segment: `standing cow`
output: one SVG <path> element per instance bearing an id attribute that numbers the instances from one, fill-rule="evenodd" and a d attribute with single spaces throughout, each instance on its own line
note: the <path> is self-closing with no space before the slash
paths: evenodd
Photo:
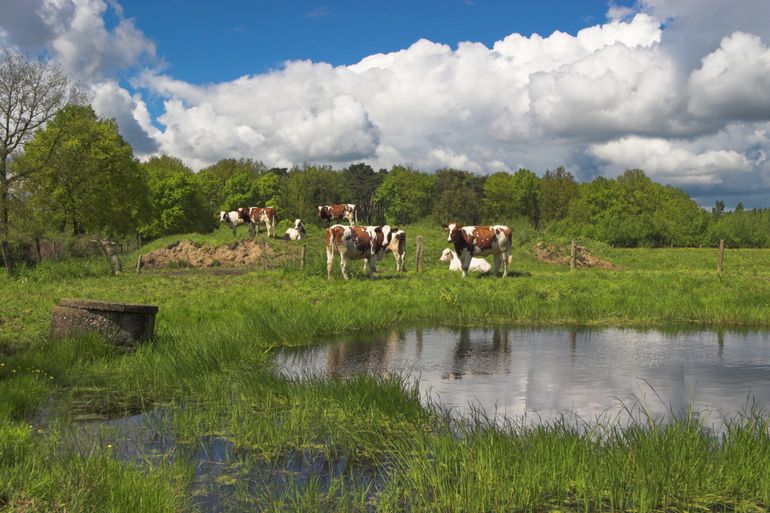
<path id="1" fill-rule="evenodd" d="M 473 256 L 483 257 L 490 254 L 494 255 L 494 268 L 496 276 L 499 276 L 499 268 L 501 260 L 503 264 L 503 277 L 507 277 L 511 252 L 511 231 L 509 227 L 503 225 L 485 226 L 465 226 L 455 223 L 442 226 L 448 235 L 447 240 L 452 243 L 457 254 L 462 260 L 462 266 L 463 278 L 467 276 Z"/>
<path id="2" fill-rule="evenodd" d="M 335 204 L 331 205 L 322 205 L 317 207 L 317 213 L 321 220 L 328 222 L 346 219 L 349 221 L 350 226 L 357 224 L 357 210 L 355 204 Z"/>
<path id="3" fill-rule="evenodd" d="M 236 230 L 238 226 L 244 225 L 251 226 L 251 218 L 249 214 L 249 209 L 245 208 L 239 208 L 231 212 L 221 211 L 220 214 L 220 223 L 224 223 L 233 230 L 233 235 L 237 236 Z"/>
<path id="4" fill-rule="evenodd" d="M 275 212 L 275 208 L 271 207 L 251 207 L 249 210 L 249 214 L 255 235 L 258 234 L 258 227 L 259 223 L 264 223 L 266 227 L 268 237 L 275 236 L 276 217 Z"/>
<path id="5" fill-rule="evenodd" d="M 388 250 L 395 251 L 398 266 L 399 259 L 403 269 L 403 251 L 405 247 L 405 234 L 402 230 L 394 229 L 387 225 L 381 226 L 369 226 L 365 227 L 355 226 L 346 227 L 338 223 L 326 229 L 327 277 L 331 279 L 334 255 L 336 251 L 340 256 L 340 266 L 343 277 L 347 280 L 348 276 L 346 271 L 349 260 L 365 260 L 370 279 L 376 270 L 376 265 Z"/>

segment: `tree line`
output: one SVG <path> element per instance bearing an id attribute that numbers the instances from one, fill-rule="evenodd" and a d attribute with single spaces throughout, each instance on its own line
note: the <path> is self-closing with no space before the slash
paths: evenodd
<path id="1" fill-rule="evenodd" d="M 3 264 L 10 270 L 13 260 L 12 246 L 57 234 L 99 234 L 116 239 L 140 237 L 143 241 L 175 233 L 204 232 L 216 229 L 218 211 L 253 206 L 274 206 L 279 220 L 301 218 L 307 224 L 316 222 L 316 205 L 336 203 L 356 203 L 360 223 L 401 225 L 429 219 L 438 224 L 453 221 L 465 224 L 496 223 L 519 223 L 560 236 L 595 239 L 623 247 L 697 246 L 714 244 L 722 238 L 731 246 L 762 247 L 770 245 L 770 210 L 737 208 L 729 213 L 719 201 L 710 212 L 700 207 L 683 190 L 651 181 L 642 170 L 632 169 L 615 178 L 598 177 L 583 184 L 561 166 L 539 176 L 529 169 L 480 176 L 460 169 L 440 169 L 430 174 L 402 165 L 377 170 L 362 162 L 341 169 L 309 164 L 287 168 L 270 168 L 257 159 L 225 159 L 195 173 L 179 159 L 165 154 L 139 163 L 130 145 L 121 137 L 115 120 L 100 118 L 53 64 L 33 62 L 6 50 L 0 68 L 0 203 Z M 49 86 L 43 91 L 37 90 L 43 82 Z"/>

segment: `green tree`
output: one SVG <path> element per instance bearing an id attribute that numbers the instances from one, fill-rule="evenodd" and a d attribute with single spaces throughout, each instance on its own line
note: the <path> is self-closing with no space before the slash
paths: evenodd
<path id="1" fill-rule="evenodd" d="M 301 169 L 297 168 L 291 170 L 288 174 L 284 201 L 286 205 L 285 210 L 285 215 L 290 218 L 301 218 L 305 223 L 317 219 L 317 205 L 339 203 L 348 197 L 344 180 L 341 173 L 334 171 L 330 166 L 316 166 L 308 165 Z"/>
<path id="2" fill-rule="evenodd" d="M 376 190 L 381 184 L 388 172 L 375 172 L 371 166 L 363 163 L 359 163 L 350 166 L 342 171 L 347 191 L 349 192 L 349 197 L 342 201 L 346 203 L 350 202 L 357 205 L 357 216 L 359 221 L 363 224 L 375 224 L 381 222 L 382 214 L 381 204 L 375 200 Z"/>
<path id="3" fill-rule="evenodd" d="M 567 216 L 571 202 L 579 196 L 580 190 L 572 174 L 567 171 L 564 167 L 560 166 L 555 171 L 547 170 L 544 175 L 540 180 L 541 202 L 541 219 L 546 223 L 563 219 Z"/>
<path id="4" fill-rule="evenodd" d="M 210 231 L 215 225 L 215 219 L 205 203 L 200 184 L 191 170 L 179 159 L 165 155 L 158 157 L 153 157 L 141 165 L 144 172 L 151 199 L 151 214 L 138 231 L 144 238 L 154 238 L 169 234 Z"/>
<path id="5" fill-rule="evenodd" d="M 714 207 L 712 209 L 712 216 L 715 220 L 719 219 L 724 212 L 725 210 L 725 206 L 724 201 L 718 199 L 715 203 Z"/>
<path id="6" fill-rule="evenodd" d="M 116 122 L 111 119 L 98 119 L 91 107 L 71 105 L 64 108 L 28 143 L 19 159 L 20 170 L 37 169 L 26 184 L 32 202 L 46 213 L 45 218 L 63 230 L 69 226 L 74 234 L 97 232 L 110 236 L 126 235 L 134 232 L 150 211 L 148 190 L 138 163 L 134 157 L 131 148 L 119 134 Z"/>
<path id="7" fill-rule="evenodd" d="M 466 171 L 451 169 L 442 169 L 437 171 L 435 175 L 436 179 L 434 188 L 436 200 L 433 204 L 432 213 L 433 220 L 438 223 L 457 222 L 470 225 L 479 223 L 481 216 L 480 200 L 483 187 L 483 178 Z"/>
<path id="8" fill-rule="evenodd" d="M 246 206 L 256 206 L 256 199 L 254 204 L 246 204 L 250 201 L 251 187 L 251 180 L 255 180 L 261 174 L 267 172 L 267 168 L 262 162 L 249 159 L 223 159 L 213 165 L 199 171 L 195 176 L 200 185 L 209 212 L 218 212 L 222 210 L 231 210 L 230 205 L 235 203 L 234 208 Z M 234 179 L 229 185 L 225 185 L 230 179 Z M 258 191 L 253 191 L 254 195 L 258 195 Z M 240 205 L 237 201 L 246 201 Z M 235 199 L 231 196 L 241 196 Z"/>
<path id="9" fill-rule="evenodd" d="M 512 177 L 513 195 L 511 199 L 512 205 L 512 210 L 514 214 L 528 219 L 533 226 L 538 226 L 540 218 L 541 199 L 540 180 L 536 174 L 529 170 L 522 168 L 517 171 Z"/>
<path id="10" fill-rule="evenodd" d="M 512 199 L 515 193 L 515 187 L 513 176 L 507 172 L 497 172 L 488 176 L 485 182 L 483 191 L 482 208 L 483 217 L 490 223 L 500 222 L 502 220 L 512 219 L 514 216 L 514 205 Z"/>
<path id="11" fill-rule="evenodd" d="M 431 200 L 435 186 L 436 179 L 435 175 L 429 175 L 401 166 L 394 166 L 378 188 L 375 194 L 376 201 L 382 202 L 385 219 L 389 224 L 394 225 L 409 223 L 413 222 L 427 215 L 431 210 Z"/>

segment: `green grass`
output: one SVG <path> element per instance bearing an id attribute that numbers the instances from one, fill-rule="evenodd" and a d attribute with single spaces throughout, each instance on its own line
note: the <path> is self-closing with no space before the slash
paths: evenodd
<path id="1" fill-rule="evenodd" d="M 87 452 L 72 449 L 79 415 L 122 415 L 163 408 L 172 418 L 168 426 L 180 454 L 218 438 L 232 447 L 232 472 L 222 477 L 237 506 L 247 510 L 412 511 L 761 511 L 770 505 L 770 448 L 766 412 L 750 412 L 735 422 L 721 439 L 687 418 L 662 427 L 641 419 L 627 428 L 598 424 L 588 435 L 567 424 L 499 427 L 473 418 L 459 424 L 448 419 L 438 408 L 420 406 L 416 389 L 403 379 L 360 376 L 349 380 L 317 379 L 298 383 L 275 374 L 271 349 L 284 345 L 313 344 L 337 334 L 422 325 L 481 326 L 492 324 L 628 326 L 769 327 L 770 250 L 727 250 L 723 275 L 716 275 L 716 249 L 616 249 L 597 243 L 585 243 L 596 255 L 617 264 L 614 270 L 580 269 L 575 272 L 534 259 L 530 232 L 514 250 L 513 275 L 506 279 L 452 274 L 437 259 L 447 242 L 441 231 L 428 224 L 408 226 L 408 273 L 395 274 L 393 258 L 386 255 L 374 280 L 367 280 L 358 262 L 352 265 L 350 282 L 342 281 L 336 259 L 333 281 L 327 281 L 322 230 L 308 226 L 309 239 L 299 244 L 277 240 L 269 242 L 280 257 L 272 268 L 167 269 L 132 272 L 137 253 L 122 257 L 129 272 L 113 278 L 102 259 L 72 259 L 24 269 L 16 279 L 0 278 L 0 511 L 184 511 L 192 509 L 194 462 L 182 457 L 151 458 L 142 463 L 115 458 L 104 444 L 95 443 Z M 60 297 L 85 297 L 160 305 L 155 341 L 129 353 L 118 353 L 94 337 L 51 342 L 48 337 L 51 308 Z M 284 488 L 257 496 L 249 486 L 250 470 L 267 462 L 276 465 L 293 453 L 344 463 L 339 474 L 325 480 L 313 475 L 303 483 L 289 480 Z M 213 245 L 232 241 L 229 229 L 206 235 L 181 235 L 152 242 L 142 253 L 184 238 Z M 426 272 L 414 273 L 415 235 L 424 235 Z M 308 266 L 300 271 L 292 257 L 303 243 L 308 247 Z M 354 478 L 359 472 L 383 477 L 379 484 Z"/>

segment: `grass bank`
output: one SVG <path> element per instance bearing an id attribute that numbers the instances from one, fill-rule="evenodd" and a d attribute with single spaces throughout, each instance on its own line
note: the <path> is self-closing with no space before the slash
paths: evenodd
<path id="1" fill-rule="evenodd" d="M 592 252 L 616 265 L 613 270 L 581 269 L 575 272 L 534 259 L 531 239 L 515 248 L 512 277 L 505 279 L 453 275 L 437 260 L 446 239 L 432 225 L 406 227 L 409 235 L 409 273 L 396 275 L 392 258 L 387 255 L 375 280 L 366 280 L 359 265 L 353 265 L 353 280 L 343 282 L 335 261 L 335 279 L 327 282 L 321 230 L 309 230 L 307 267 L 301 271 L 289 257 L 273 269 L 176 268 L 110 277 L 99 259 L 47 263 L 0 282 L 0 511 L 182 511 L 195 509 L 196 459 L 178 456 L 219 439 L 227 442 L 229 465 L 220 480 L 234 501 L 231 509 L 367 511 L 539 511 L 551 509 L 578 511 L 765 510 L 770 502 L 770 446 L 766 412 L 752 412 L 736 420 L 724 439 L 704 431 L 691 418 L 662 427 L 642 418 L 632 426 L 597 426 L 588 434 L 568 425 L 502 427 L 472 419 L 458 426 L 438 409 L 420 406 L 416 390 L 397 378 L 358 377 L 351 380 L 290 381 L 274 373 L 271 349 L 281 345 L 312 344 L 330 335 L 414 325 L 565 324 L 635 326 L 692 325 L 706 327 L 770 325 L 770 250 L 734 250 L 727 253 L 723 275 L 715 274 L 715 249 L 622 250 L 588 243 Z M 96 338 L 49 342 L 50 309 L 58 298 L 72 296 L 160 305 L 156 342 L 120 355 Z M 173 450 L 164 457 L 121 459 L 112 454 L 108 437 L 75 449 L 80 415 L 128 415 L 159 408 L 169 411 Z M 254 480 L 251 468 L 268 463 L 276 465 L 294 453 L 325 461 L 336 470 L 285 485 L 276 492 Z M 210 235 L 180 236 L 153 242 L 153 249 L 185 237 L 207 245 L 232 239 L 229 230 Z M 424 235 L 426 272 L 414 274 L 414 235 Z M 297 244 L 273 241 L 277 252 L 292 253 Z"/>

